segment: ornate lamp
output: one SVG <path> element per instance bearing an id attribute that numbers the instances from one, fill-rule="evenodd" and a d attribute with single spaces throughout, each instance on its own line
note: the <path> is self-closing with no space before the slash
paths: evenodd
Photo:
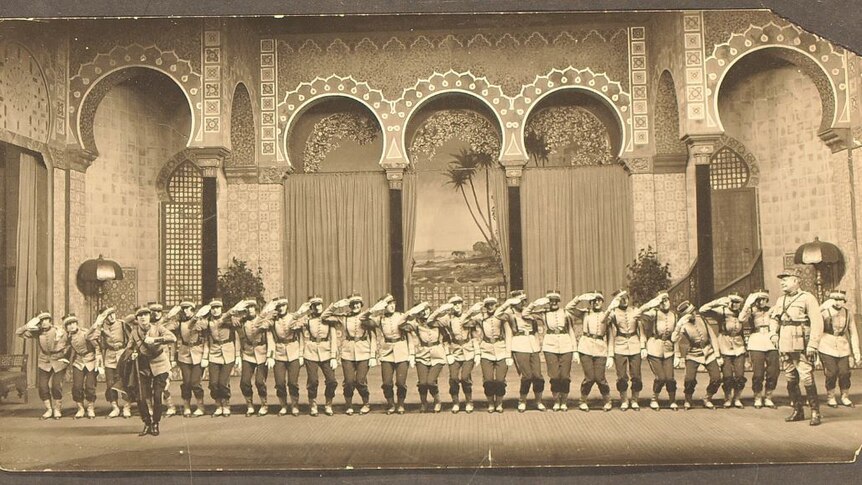
<path id="1" fill-rule="evenodd" d="M 122 269 L 118 263 L 112 260 L 106 259 L 100 254 L 97 259 L 91 259 L 84 262 L 78 269 L 77 276 L 78 280 L 86 284 L 91 295 L 95 297 L 96 308 L 98 309 L 101 305 L 101 300 L 104 294 L 104 283 L 108 281 L 121 280 L 124 278 Z"/>
<path id="2" fill-rule="evenodd" d="M 824 296 L 823 289 L 822 268 L 826 265 L 831 265 L 838 264 L 843 262 L 843 256 L 839 248 L 832 243 L 821 241 L 815 236 L 814 241 L 802 244 L 796 251 L 794 257 L 794 263 L 799 264 L 809 264 L 813 265 L 816 271 L 816 286 L 818 298 L 822 301 Z"/>

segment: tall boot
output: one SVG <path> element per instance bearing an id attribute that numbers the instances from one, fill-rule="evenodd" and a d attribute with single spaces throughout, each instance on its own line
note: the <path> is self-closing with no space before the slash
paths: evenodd
<path id="1" fill-rule="evenodd" d="M 56 421 L 62 417 L 62 400 L 56 400 L 54 401 L 53 412 L 53 417 Z"/>
<path id="2" fill-rule="evenodd" d="M 84 418 L 86 413 L 85 409 L 84 404 L 83 402 L 76 402 L 77 407 L 77 411 L 73 417 L 73 419 L 77 419 Z"/>
<path id="3" fill-rule="evenodd" d="M 827 402 L 826 402 L 829 407 L 836 408 L 838 405 L 837 400 L 835 394 L 835 389 L 827 389 Z"/>
<path id="4" fill-rule="evenodd" d="M 788 390 L 792 404 L 792 413 L 784 419 L 787 422 L 792 422 L 801 421 L 805 419 L 803 405 L 801 397 L 797 388 L 790 387 Z"/>
<path id="5" fill-rule="evenodd" d="M 546 408 L 543 402 L 543 393 L 539 391 L 535 391 L 534 394 L 534 398 L 536 402 L 536 406 L 537 410 L 541 411 L 545 411 L 547 409 Z"/>
<path id="6" fill-rule="evenodd" d="M 629 403 L 628 396 L 626 391 L 620 391 L 620 408 L 623 412 L 629 408 Z"/>
<path id="7" fill-rule="evenodd" d="M 821 424 L 822 417 L 820 412 L 819 403 L 819 399 L 817 394 L 816 387 L 812 385 L 813 386 L 806 386 L 806 396 L 810 407 L 812 411 L 812 416 L 809 424 L 812 426 L 816 426 Z"/>
<path id="8" fill-rule="evenodd" d="M 638 391 L 632 391 L 631 395 L 630 406 L 632 410 L 639 411 L 640 408 L 638 403 L 639 393 Z"/>
<path id="9" fill-rule="evenodd" d="M 142 431 L 138 433 L 138 436 L 141 437 L 151 434 L 152 428 L 151 422 L 149 420 L 145 420 L 144 423 L 144 427 Z"/>
<path id="10" fill-rule="evenodd" d="M 46 410 L 41 417 L 42 420 L 50 419 L 53 415 L 53 409 L 52 404 L 50 399 L 43 401 L 43 404 Z"/>

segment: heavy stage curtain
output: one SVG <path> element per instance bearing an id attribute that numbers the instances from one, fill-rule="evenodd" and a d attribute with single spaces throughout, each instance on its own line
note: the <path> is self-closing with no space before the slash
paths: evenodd
<path id="1" fill-rule="evenodd" d="M 525 170 L 521 188 L 525 289 L 532 298 L 542 295 L 549 289 L 559 289 L 566 299 L 586 291 L 602 290 L 606 295 L 625 284 L 626 266 L 634 256 L 632 201 L 630 179 L 620 166 L 573 167 L 567 167 Z"/>
<path id="2" fill-rule="evenodd" d="M 412 301 L 411 294 L 409 290 L 409 283 L 411 280 L 413 265 L 413 254 L 416 232 L 416 204 L 417 192 L 416 190 L 417 172 L 405 172 L 402 187 L 402 217 L 403 263 L 403 280 L 405 300 L 406 305 L 411 305 Z"/>
<path id="3" fill-rule="evenodd" d="M 508 189 L 505 171 L 501 169 L 495 169 L 490 171 L 490 183 L 491 191 L 494 202 L 495 223 L 497 228 L 497 235 L 500 247 L 503 265 L 503 269 L 507 283 L 510 284 L 510 274 L 509 234 Z"/>
<path id="4" fill-rule="evenodd" d="M 14 332 L 17 325 L 22 325 L 36 313 L 38 293 L 37 260 L 38 187 L 37 172 L 40 162 L 29 153 L 20 153 L 20 162 L 18 166 L 18 208 L 16 234 L 16 242 L 17 256 L 16 260 L 14 314 L 13 323 L 6 326 L 11 333 L 7 341 L 11 344 L 6 347 L 15 353 L 24 353 L 25 341 L 14 337 Z M 32 356 L 36 356 L 34 343 L 28 353 Z M 31 362 L 35 362 L 35 358 L 31 357 Z"/>
<path id="5" fill-rule="evenodd" d="M 296 306 L 313 294 L 319 294 L 328 303 L 347 296 L 354 290 L 360 292 L 368 303 L 389 291 L 389 198 L 387 181 L 383 173 L 330 173 L 326 174 L 305 174 L 290 176 L 284 184 L 285 196 L 285 293 Z"/>

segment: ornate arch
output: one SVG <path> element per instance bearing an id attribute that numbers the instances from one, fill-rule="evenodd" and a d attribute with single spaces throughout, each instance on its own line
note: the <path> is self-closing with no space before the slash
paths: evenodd
<path id="1" fill-rule="evenodd" d="M 224 168 L 247 167 L 256 165 L 256 149 L 257 129 L 255 121 L 255 112 L 251 94 L 244 82 L 237 82 L 233 90 L 231 97 L 229 121 L 229 138 L 231 142 L 231 152 L 224 158 Z"/>
<path id="2" fill-rule="evenodd" d="M 281 140 L 279 158 L 285 160 L 289 166 L 295 168 L 289 157 L 288 143 L 290 131 L 301 113 L 307 109 L 314 103 L 328 97 L 344 97 L 352 99 L 362 104 L 372 112 L 381 128 L 384 144 L 384 155 L 387 140 L 387 130 L 385 122 L 391 109 L 391 103 L 385 100 L 381 91 L 370 87 L 366 82 L 359 82 L 351 76 L 345 77 L 333 75 L 326 78 L 317 77 L 310 82 L 301 83 L 293 90 L 286 93 L 283 99 L 278 105 L 278 123 Z M 383 160 L 383 155 L 381 155 L 381 165 Z"/>
<path id="3" fill-rule="evenodd" d="M 623 90 L 619 82 L 611 81 L 605 73 L 594 73 L 590 68 L 580 69 L 569 67 L 563 70 L 554 69 L 546 75 L 538 76 L 532 84 L 523 87 L 519 95 L 513 99 L 512 110 L 503 114 L 514 118 L 506 124 L 518 135 L 508 140 L 505 150 L 505 155 L 526 157 L 524 145 L 526 122 L 534 107 L 547 96 L 557 91 L 569 89 L 587 91 L 599 97 L 615 114 L 620 128 L 621 142 L 619 151 L 616 155 L 621 157 L 624 153 L 633 151 L 632 141 L 632 119 L 630 111 L 630 95 Z"/>
<path id="4" fill-rule="evenodd" d="M 718 95 L 722 82 L 734 64 L 750 53 L 769 48 L 785 49 L 802 55 L 813 63 L 800 62 L 796 59 L 786 59 L 801 68 L 817 87 L 823 102 L 823 117 L 821 123 L 821 132 L 835 127 L 839 124 L 849 122 L 849 116 L 847 88 L 844 77 L 845 52 L 824 39 L 792 25 L 780 26 L 770 22 L 763 26 L 750 26 L 744 33 L 733 33 L 726 42 L 716 45 L 705 63 L 707 79 L 707 96 L 712 96 L 712 103 L 709 103 L 710 119 L 720 130 L 724 131 L 718 111 Z"/>
<path id="5" fill-rule="evenodd" d="M 500 86 L 490 84 L 486 77 L 476 77 L 471 71 L 461 72 L 450 70 L 445 73 L 435 73 L 427 79 L 421 79 L 412 87 L 405 89 L 399 99 L 393 102 L 393 114 L 397 117 L 391 131 L 400 132 L 400 147 L 395 147 L 395 141 L 387 149 L 387 159 L 400 159 L 402 154 L 406 157 L 406 129 L 409 122 L 418 111 L 420 107 L 435 97 L 442 95 L 456 93 L 464 94 L 476 99 L 488 107 L 495 117 L 502 137 L 501 152 L 502 157 L 502 147 L 506 147 L 506 130 L 503 115 L 511 106 L 511 98 L 503 94 Z"/>
<path id="6" fill-rule="evenodd" d="M 51 133 L 52 123 L 57 114 L 52 112 L 48 84 L 43 68 L 30 50 L 20 42 L 8 40 L 0 42 L 0 58 L 6 59 L 0 66 L 0 97 L 5 107 L 5 115 L 0 118 L 0 128 L 4 129 L 43 144 L 48 142 Z M 7 126 L 7 120 L 28 120 L 19 127 Z M 10 48 L 17 49 L 17 52 L 10 52 Z"/>
<path id="7" fill-rule="evenodd" d="M 165 51 L 154 45 L 144 47 L 138 44 L 133 44 L 126 46 L 117 46 L 109 52 L 96 55 L 93 60 L 81 66 L 76 74 L 69 79 L 71 127 L 82 149 L 97 153 L 93 132 L 93 124 L 97 107 L 108 92 L 118 84 L 129 79 L 134 71 L 128 68 L 145 68 L 157 71 L 169 77 L 181 90 L 188 101 L 191 119 L 191 128 L 187 144 L 190 145 L 200 129 L 198 113 L 202 107 L 201 74 L 194 71 L 189 61 L 180 59 L 173 50 Z"/>
<path id="8" fill-rule="evenodd" d="M 197 166 L 195 161 L 194 150 L 187 148 L 177 153 L 166 162 L 162 167 L 156 179 L 156 188 L 159 200 L 164 203 L 171 202 L 171 198 L 168 190 L 168 186 L 171 177 L 178 167 L 184 163 L 189 162 Z"/>
<path id="9" fill-rule="evenodd" d="M 760 174 L 759 163 L 753 153 L 748 150 L 742 142 L 725 134 L 719 138 L 715 144 L 715 149 L 714 153 L 718 153 L 722 149 L 726 148 L 731 150 L 741 158 L 747 166 L 749 173 L 749 177 L 745 186 L 753 188 L 758 187 Z"/>

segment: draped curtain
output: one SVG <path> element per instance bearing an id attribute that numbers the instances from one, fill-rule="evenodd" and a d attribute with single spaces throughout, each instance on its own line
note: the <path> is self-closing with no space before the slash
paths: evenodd
<path id="1" fill-rule="evenodd" d="M 327 303 L 346 297 L 353 291 L 359 291 L 368 303 L 389 291 L 390 264 L 388 186 L 384 173 L 322 173 L 292 175 L 285 181 L 285 264 L 284 283 L 285 293 L 295 307 L 313 294 L 319 294 Z"/>
<path id="2" fill-rule="evenodd" d="M 405 304 L 409 307 L 412 303 L 412 296 L 409 290 L 409 282 L 411 281 L 413 261 L 413 254 L 416 232 L 416 201 L 417 193 L 416 189 L 417 173 L 412 171 L 404 173 L 402 188 L 402 222 L 403 258 L 403 280 L 405 300 Z"/>
<path id="3" fill-rule="evenodd" d="M 18 165 L 18 199 L 16 233 L 16 263 L 14 301 L 14 317 L 7 327 L 9 333 L 7 349 L 15 353 L 23 353 L 25 349 L 23 340 L 14 338 L 15 325 L 21 325 L 36 313 L 38 285 L 37 268 L 37 246 L 38 198 L 37 170 L 40 162 L 32 155 L 27 153 L 20 153 L 20 161 Z M 35 362 L 35 348 L 30 348 L 31 362 Z M 9 164 L 16 161 L 7 159 Z"/>
<path id="4" fill-rule="evenodd" d="M 508 195 L 507 181 L 504 169 L 490 169 L 491 192 L 494 202 L 494 211 L 496 218 L 497 235 L 500 247 L 503 265 L 503 269 L 507 283 L 511 284 L 510 271 L 509 238 L 509 228 Z"/>
<path id="5" fill-rule="evenodd" d="M 630 178 L 620 166 L 592 166 L 575 168 L 567 167 L 525 170 L 521 188 L 522 228 L 525 286 L 528 294 L 537 297 L 552 289 L 559 289 L 566 299 L 584 292 L 598 290 L 608 294 L 626 283 L 626 265 L 634 258 L 633 223 L 633 205 Z"/>

